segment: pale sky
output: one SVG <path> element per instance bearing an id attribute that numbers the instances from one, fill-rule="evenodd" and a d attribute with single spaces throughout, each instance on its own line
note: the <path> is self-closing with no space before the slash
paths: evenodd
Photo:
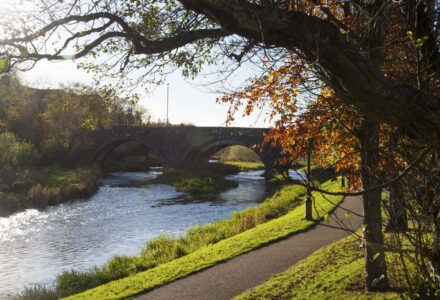
<path id="1" fill-rule="evenodd" d="M 220 94 L 211 92 L 217 87 L 213 86 L 205 87 L 201 85 L 203 78 L 198 79 L 194 82 L 185 81 L 180 74 L 180 72 L 176 72 L 168 77 L 167 81 L 170 85 L 170 95 L 169 116 L 171 124 L 190 123 L 199 126 L 223 126 L 226 118 L 227 105 L 222 104 L 218 104 L 214 101 Z M 76 68 L 76 64 L 71 61 L 52 62 L 42 61 L 37 64 L 35 68 L 25 73 L 21 74 L 27 85 L 42 88 L 56 88 L 63 84 L 66 85 L 76 83 L 92 84 L 92 78 L 85 72 Z M 147 93 L 143 90 L 137 91 L 142 94 L 141 101 L 141 105 L 147 108 L 154 120 L 166 118 L 166 85 L 154 87 L 151 93 Z M 265 114 L 258 114 L 249 117 L 241 118 L 241 114 L 237 114 L 236 120 L 232 126 L 249 127 L 266 127 L 269 125 L 265 121 Z"/>
<path id="2" fill-rule="evenodd" d="M 178 71 L 168 77 L 167 81 L 170 85 L 170 97 L 169 116 L 171 124 L 190 123 L 199 126 L 222 126 L 225 122 L 227 114 L 227 105 L 222 104 L 218 104 L 214 101 L 221 94 L 212 92 L 220 87 L 212 86 L 204 87 L 200 84 L 207 81 L 202 77 L 193 82 L 189 82 L 184 80 Z M 75 83 L 80 83 L 92 85 L 93 81 L 90 75 L 81 70 L 77 69 L 75 62 L 71 61 L 50 62 L 46 61 L 42 61 L 37 64 L 35 68 L 27 72 L 20 74 L 27 85 L 40 88 L 57 88 L 61 85 L 67 85 Z M 162 119 L 166 119 L 166 85 L 151 87 L 152 91 L 148 93 L 143 89 L 135 91 L 141 95 L 141 104 L 149 111 L 152 116 L 153 120 Z M 29 10 L 32 5 L 32 1 L 12 0 L 0 0 L 0 16 L 12 15 L 14 10 Z M 269 123 L 265 123 L 265 114 L 256 113 L 253 117 L 240 118 L 241 114 L 237 114 L 233 126 L 252 127 L 267 127 Z M 241 79 L 251 76 L 251 72 L 243 67 L 245 75 L 241 74 Z M 234 84 L 240 81 L 235 79 Z"/>

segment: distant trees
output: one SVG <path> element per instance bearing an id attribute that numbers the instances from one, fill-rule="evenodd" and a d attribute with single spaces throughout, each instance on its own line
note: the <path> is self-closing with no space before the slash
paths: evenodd
<path id="1" fill-rule="evenodd" d="M 6 180 L 9 178 L 13 178 L 14 173 L 29 167 L 33 166 L 39 162 L 40 156 L 36 148 L 33 144 L 23 141 L 17 138 L 13 133 L 9 132 L 4 133 L 0 134 L 0 154 L 1 152 L 0 161 L 0 179 Z"/>
<path id="2" fill-rule="evenodd" d="M 0 77 L 0 132 L 10 131 L 18 137 L 33 144 L 43 156 L 43 163 L 47 164 L 55 162 L 62 158 L 68 148 L 72 136 L 82 130 L 92 130 L 108 128 L 120 125 L 141 125 L 147 119 L 148 115 L 146 110 L 137 105 L 137 98 L 121 97 L 111 90 L 95 90 L 86 86 L 79 85 L 53 90 L 45 90 L 35 89 L 24 86 L 15 74 Z"/>

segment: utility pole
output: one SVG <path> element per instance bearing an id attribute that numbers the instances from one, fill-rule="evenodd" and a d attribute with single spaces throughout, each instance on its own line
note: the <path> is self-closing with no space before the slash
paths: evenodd
<path id="1" fill-rule="evenodd" d="M 307 181 L 306 202 L 306 217 L 305 215 L 306 220 L 313 220 L 312 210 L 312 206 L 311 185 L 311 173 L 310 175 L 311 169 L 311 158 L 313 146 L 313 140 L 309 140 L 308 144 L 307 153 Z"/>
<path id="2" fill-rule="evenodd" d="M 167 103 L 166 118 L 166 124 L 169 125 L 169 88 L 170 84 L 168 82 L 167 84 Z"/>

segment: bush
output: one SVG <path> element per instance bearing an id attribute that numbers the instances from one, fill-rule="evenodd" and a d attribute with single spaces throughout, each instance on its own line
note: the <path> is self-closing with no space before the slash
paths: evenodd
<path id="1" fill-rule="evenodd" d="M 7 216 L 12 213 L 18 210 L 23 208 L 24 205 L 19 197 L 13 193 L 6 193 L 0 192 L 0 216 Z"/>
<path id="2" fill-rule="evenodd" d="M 56 284 L 55 289 L 56 293 L 59 297 L 63 297 L 77 293 L 86 290 L 103 283 L 97 275 L 98 271 L 97 268 L 86 271 L 77 271 L 73 270 L 65 271 L 58 275 L 56 279 Z"/>
<path id="3" fill-rule="evenodd" d="M 10 297 L 9 299 L 14 300 L 55 300 L 59 299 L 55 291 L 44 286 L 38 285 L 31 287 L 26 287 L 23 292 L 15 296 Z"/>
<path id="4" fill-rule="evenodd" d="M 40 160 L 40 156 L 34 145 L 20 140 L 19 141 L 13 133 L 8 132 L 0 134 L 0 153 L 3 153 L 0 157 L 0 164 L 5 172 L 11 171 L 16 171 L 22 169 L 27 168 L 34 165 Z"/>
<path id="5" fill-rule="evenodd" d="M 40 184 L 37 184 L 32 186 L 30 190 L 28 192 L 28 197 L 29 199 L 32 203 L 34 208 L 44 208 L 48 206 L 49 205 L 49 201 L 51 197 L 51 194 L 49 189 L 44 187 Z"/>

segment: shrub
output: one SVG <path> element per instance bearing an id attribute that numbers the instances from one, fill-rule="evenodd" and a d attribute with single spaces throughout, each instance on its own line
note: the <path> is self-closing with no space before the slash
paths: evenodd
<path id="1" fill-rule="evenodd" d="M 44 187 L 40 184 L 37 184 L 32 186 L 30 190 L 28 192 L 28 197 L 33 204 L 33 207 L 40 208 L 44 208 L 48 206 L 51 195 L 50 191 L 48 188 Z"/>
<path id="2" fill-rule="evenodd" d="M 38 285 L 30 287 L 26 287 L 20 294 L 8 298 L 11 300 L 55 300 L 59 299 L 55 291 L 44 286 Z"/>
<path id="3" fill-rule="evenodd" d="M 90 270 L 84 271 L 79 271 L 71 270 L 65 271 L 58 275 L 56 279 L 56 284 L 55 288 L 56 294 L 60 297 L 71 295 L 86 290 L 103 283 L 97 275 L 99 269 L 95 268 Z"/>
<path id="4" fill-rule="evenodd" d="M 5 172 L 12 171 L 17 171 L 17 169 L 22 169 L 34 165 L 39 161 L 40 157 L 34 145 L 20 140 L 19 141 L 13 133 L 8 132 L 0 134 L 0 153 L 3 153 L 0 157 L 0 164 Z"/>
<path id="5" fill-rule="evenodd" d="M 12 193 L 6 193 L 0 192 L 0 216 L 6 216 L 18 210 L 23 208 L 24 204 L 21 200 L 16 194 Z"/>

